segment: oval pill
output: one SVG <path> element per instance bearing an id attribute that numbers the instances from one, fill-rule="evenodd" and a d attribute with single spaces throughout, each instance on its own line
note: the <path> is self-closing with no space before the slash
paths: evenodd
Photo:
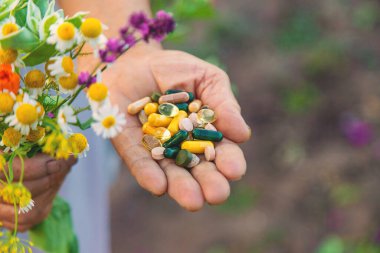
<path id="1" fill-rule="evenodd" d="M 189 104 L 189 111 L 192 112 L 198 112 L 200 109 L 202 105 L 202 104 L 201 100 L 195 99 L 197 100 L 195 100 Z"/>
<path id="2" fill-rule="evenodd" d="M 165 158 L 164 154 L 165 148 L 163 147 L 156 147 L 151 150 L 152 159 L 153 158 L 155 160 L 161 160 Z"/>
<path id="3" fill-rule="evenodd" d="M 185 130 L 185 131 L 189 132 L 193 131 L 193 124 L 189 118 L 184 118 L 182 119 L 181 119 L 179 123 L 179 127 L 181 130 Z"/>
<path id="4" fill-rule="evenodd" d="M 154 131 L 154 132 L 153 136 L 160 140 L 162 143 L 167 141 L 171 138 L 171 134 L 169 130 L 163 127 L 157 127 Z"/>
<path id="5" fill-rule="evenodd" d="M 175 93 L 161 96 L 159 100 L 160 105 L 161 104 L 166 103 L 174 103 L 172 104 L 187 102 L 189 99 L 189 94 L 186 92 L 178 92 L 180 93 Z"/>
<path id="6" fill-rule="evenodd" d="M 155 113 L 153 113 L 148 116 L 148 121 L 150 124 L 151 125 L 155 127 L 166 127 L 171 123 L 172 119 L 172 118 L 162 115 Z"/>
<path id="7" fill-rule="evenodd" d="M 194 141 L 184 141 L 181 145 L 181 149 L 186 150 L 187 150 L 192 153 L 197 154 L 202 154 L 205 152 L 205 148 L 209 146 L 214 147 L 214 146 L 213 142 L 209 141 L 200 140 L 196 140 Z"/>
<path id="8" fill-rule="evenodd" d="M 139 120 L 141 124 L 146 124 L 144 123 L 148 122 L 148 116 L 146 115 L 144 110 L 141 110 L 138 115 Z"/>
<path id="9" fill-rule="evenodd" d="M 163 103 L 159 105 L 158 108 L 159 113 L 168 117 L 174 117 L 178 114 L 179 110 L 177 106 L 171 103 Z"/>
<path id="10" fill-rule="evenodd" d="M 146 115 L 149 115 L 153 113 L 156 113 L 158 109 L 158 103 L 147 103 L 144 107 L 144 111 Z"/>
<path id="11" fill-rule="evenodd" d="M 205 129 L 208 130 L 213 131 L 217 131 L 217 130 L 213 124 L 209 123 L 208 122 L 205 126 Z"/>
<path id="12" fill-rule="evenodd" d="M 160 147 L 162 146 L 160 141 L 158 139 L 151 135 L 145 134 L 142 138 L 142 143 L 145 148 L 149 151 L 156 147 Z"/>
<path id="13" fill-rule="evenodd" d="M 145 97 L 132 103 L 128 105 L 128 106 L 127 110 L 129 114 L 134 115 L 141 111 L 147 103 L 150 103 L 151 101 L 150 97 Z"/>
<path id="14" fill-rule="evenodd" d="M 204 154 L 207 161 L 214 161 L 216 156 L 215 148 L 210 146 L 209 146 L 205 148 L 205 152 Z"/>
<path id="15" fill-rule="evenodd" d="M 199 119 L 206 124 L 208 123 L 212 123 L 216 121 L 216 116 L 214 111 L 210 109 L 201 109 L 197 114 Z"/>

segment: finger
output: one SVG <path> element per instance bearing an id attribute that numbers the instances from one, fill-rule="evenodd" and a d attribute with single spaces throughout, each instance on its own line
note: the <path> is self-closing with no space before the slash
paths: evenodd
<path id="1" fill-rule="evenodd" d="M 215 149 L 216 151 L 216 157 L 215 161 L 217 168 L 227 179 L 232 180 L 239 180 L 246 172 L 246 166 L 247 168 L 246 161 L 244 155 L 242 151 L 237 144 L 234 143 L 229 140 L 225 139 L 223 141 L 217 144 Z"/>
<path id="2" fill-rule="evenodd" d="M 128 102 L 124 104 L 119 104 L 121 111 L 126 113 L 127 123 L 122 132 L 116 137 L 112 141 L 117 151 L 127 165 L 131 173 L 136 179 L 137 181 L 143 188 L 156 195 L 161 195 L 165 193 L 167 189 L 167 182 L 165 174 L 155 161 L 151 158 L 151 154 L 144 147 L 141 142 L 142 136 L 141 125 L 135 116 L 131 116 L 127 114 L 127 109 L 126 109 Z M 114 98 L 120 101 L 127 101 L 124 96 L 122 100 L 121 98 L 115 98 L 118 96 L 123 96 L 118 93 L 112 92 Z"/>
<path id="3" fill-rule="evenodd" d="M 248 140 L 252 132 L 242 117 L 240 108 L 232 92 L 229 78 L 225 72 L 218 68 L 208 63 L 186 53 L 175 51 L 167 51 L 162 56 L 152 60 L 151 66 L 153 75 L 162 91 L 172 88 L 182 88 L 196 93 L 197 97 L 201 99 L 204 104 L 208 105 L 216 112 L 218 119 L 215 123 L 216 127 L 225 134 L 226 137 L 236 142 L 243 142 Z"/>
<path id="4" fill-rule="evenodd" d="M 168 159 L 165 159 L 159 162 L 164 171 L 167 177 L 168 181 L 168 192 L 169 196 L 173 198 L 178 204 L 189 211 L 196 211 L 202 208 L 204 201 L 201 189 L 198 183 L 186 169 L 177 166 L 173 161 Z"/>
<path id="5" fill-rule="evenodd" d="M 49 156 L 45 154 L 38 154 L 32 158 L 28 158 L 24 160 L 24 181 L 35 180 L 49 175 L 57 172 L 61 170 L 71 168 L 78 160 L 71 156 L 68 160 L 55 160 Z M 14 179 L 15 180 L 19 180 L 22 170 L 21 162 L 18 157 L 14 159 L 12 166 Z M 3 173 L 0 173 L 0 178 L 4 179 Z"/>
<path id="6" fill-rule="evenodd" d="M 215 164 L 210 162 L 201 162 L 200 164 L 194 167 L 191 171 L 191 173 L 198 182 L 202 189 L 203 194 L 207 202 L 212 205 L 220 204 L 224 202 L 228 198 L 230 194 L 230 188 L 229 184 L 227 180 L 216 168 Z"/>

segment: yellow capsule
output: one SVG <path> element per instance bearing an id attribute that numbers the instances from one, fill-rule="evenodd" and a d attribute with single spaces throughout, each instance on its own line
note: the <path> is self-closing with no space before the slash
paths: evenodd
<path id="1" fill-rule="evenodd" d="M 144 111 L 146 115 L 149 115 L 153 113 L 156 113 L 158 109 L 158 103 L 149 103 L 144 106 Z"/>
<path id="2" fill-rule="evenodd" d="M 186 112 L 181 110 L 181 111 L 178 112 L 177 116 L 175 116 L 171 122 L 168 127 L 168 129 L 171 133 L 173 135 L 179 131 L 179 124 L 180 120 L 187 117 L 189 115 Z"/>
<path id="3" fill-rule="evenodd" d="M 214 147 L 214 146 L 213 142 L 209 141 L 197 140 L 193 141 L 184 141 L 181 145 L 181 149 L 187 150 L 192 153 L 199 154 L 203 154 L 205 151 L 206 147 Z"/>
<path id="4" fill-rule="evenodd" d="M 171 134 L 169 130 L 167 128 L 163 127 L 157 127 L 155 130 L 154 135 L 153 133 L 154 137 L 155 137 L 161 141 L 162 143 L 165 142 L 171 138 Z"/>
<path id="5" fill-rule="evenodd" d="M 145 124 L 144 122 L 142 129 L 144 134 L 154 135 L 156 130 L 156 127 L 151 126 L 147 121 Z"/>
<path id="6" fill-rule="evenodd" d="M 148 118 L 148 122 L 149 122 L 151 126 L 158 127 L 166 127 L 171 123 L 172 119 L 173 118 L 166 117 L 166 116 L 155 113 L 151 113 Z"/>

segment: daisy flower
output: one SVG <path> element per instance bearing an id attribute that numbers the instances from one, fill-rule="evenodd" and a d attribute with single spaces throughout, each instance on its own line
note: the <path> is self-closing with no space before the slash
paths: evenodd
<path id="1" fill-rule="evenodd" d="M 0 190 L 0 197 L 4 202 L 12 205 L 15 204 L 19 206 L 19 213 L 26 213 L 30 211 L 34 206 L 35 205 L 30 191 L 23 185 L 20 183 L 10 183 L 10 184 L 3 185 L 5 186 Z"/>
<path id="2" fill-rule="evenodd" d="M 22 101 L 16 103 L 13 108 L 14 114 L 7 116 L 4 123 L 9 123 L 9 126 L 14 126 L 15 129 L 20 131 L 24 135 L 28 135 L 31 129 L 36 130 L 39 118 L 40 108 L 37 108 L 37 102 L 29 97 L 28 94 L 24 93 Z"/>
<path id="3" fill-rule="evenodd" d="M 20 29 L 16 22 L 15 17 L 11 16 L 10 18 L 6 19 L 2 22 L 0 24 L 0 39 L 18 31 Z"/>
<path id="4" fill-rule="evenodd" d="M 69 125 L 69 123 L 76 123 L 77 121 L 77 117 L 76 119 L 75 113 L 72 107 L 67 105 L 64 106 L 59 109 L 59 111 L 57 117 L 58 123 L 60 127 L 62 132 L 66 134 L 71 133 L 72 130 L 71 129 Z"/>
<path id="5" fill-rule="evenodd" d="M 63 93 L 72 95 L 73 94 L 74 94 L 78 87 L 78 75 L 74 73 L 70 73 L 69 76 L 62 76 L 58 78 L 59 90 Z"/>
<path id="6" fill-rule="evenodd" d="M 62 19 L 55 24 L 50 27 L 50 37 L 48 37 L 47 42 L 47 43 L 55 45 L 56 49 L 62 53 L 72 48 L 79 42 L 79 38 L 77 29 L 76 28 L 73 24 L 69 22 L 64 22 Z"/>
<path id="7" fill-rule="evenodd" d="M 105 138 L 112 138 L 122 131 L 122 127 L 126 124 L 125 114 L 119 113 L 119 110 L 117 106 L 113 107 L 109 104 L 101 107 L 98 111 L 94 113 L 93 118 L 95 119 L 95 123 L 92 124 L 92 127 L 96 134 Z"/>
<path id="8" fill-rule="evenodd" d="M 45 83 L 45 74 L 39 70 L 30 70 L 26 75 L 24 80 L 25 86 L 29 91 L 30 95 L 35 98 L 42 94 Z"/>
<path id="9" fill-rule="evenodd" d="M 2 116 L 10 113 L 13 111 L 13 107 L 15 103 L 16 99 L 16 95 L 15 97 L 14 93 L 10 92 L 6 89 L 1 92 L 0 93 L 0 116 Z"/>
<path id="10" fill-rule="evenodd" d="M 83 22 L 80 28 L 80 30 L 81 34 L 85 41 L 91 45 L 92 47 L 98 49 L 98 48 L 102 48 L 106 45 L 107 40 L 106 36 L 103 34 L 103 30 L 108 29 L 105 25 L 101 23 L 98 19 L 94 18 L 88 18 L 83 21 Z"/>
<path id="11" fill-rule="evenodd" d="M 25 65 L 22 59 L 21 54 L 19 54 L 17 50 L 9 48 L 10 49 L 4 49 L 0 48 L 0 64 L 14 64 L 15 67 L 20 67 L 18 68 L 25 67 Z"/>
<path id="12" fill-rule="evenodd" d="M 87 152 L 88 152 L 90 148 L 86 137 L 83 134 L 79 133 L 75 133 L 70 136 L 68 140 L 71 145 L 73 146 L 73 152 L 76 156 L 77 154 L 79 158 L 83 158 L 87 156 Z"/>
<path id="13" fill-rule="evenodd" d="M 20 146 L 22 139 L 22 135 L 19 131 L 12 127 L 10 127 L 5 130 L 0 143 L 0 146 L 5 146 L 4 152 L 14 151 Z"/>
<path id="14" fill-rule="evenodd" d="M 92 108 L 96 110 L 97 109 L 102 106 L 108 103 L 109 103 L 109 94 L 107 86 L 102 83 L 95 83 L 90 86 L 87 93 L 87 97 Z"/>
<path id="15" fill-rule="evenodd" d="M 46 68 L 47 68 L 48 73 L 50 76 L 54 76 L 58 77 L 63 76 L 67 76 L 71 75 L 69 74 L 74 72 L 74 63 L 71 57 L 67 56 L 58 56 L 50 58 Z"/>

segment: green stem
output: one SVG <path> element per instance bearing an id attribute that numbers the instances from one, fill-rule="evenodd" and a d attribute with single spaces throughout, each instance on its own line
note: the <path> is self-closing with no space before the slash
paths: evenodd
<path id="1" fill-rule="evenodd" d="M 80 54 L 85 44 L 85 42 L 83 42 L 80 47 L 79 47 L 77 52 L 76 52 L 72 58 L 74 59 L 78 57 Z"/>
<path id="2" fill-rule="evenodd" d="M 18 222 L 18 210 L 17 205 L 14 201 L 14 205 L 15 221 L 14 236 L 18 235 L 17 234 Z"/>
<path id="3" fill-rule="evenodd" d="M 22 156 L 19 154 L 17 154 L 21 162 L 21 173 L 19 181 L 21 184 L 23 181 L 25 168 L 24 164 L 24 160 Z"/>
<path id="4" fill-rule="evenodd" d="M 75 111 L 75 115 L 77 115 L 84 111 L 92 109 L 91 108 L 91 106 L 89 105 L 83 108 L 81 108 Z"/>

